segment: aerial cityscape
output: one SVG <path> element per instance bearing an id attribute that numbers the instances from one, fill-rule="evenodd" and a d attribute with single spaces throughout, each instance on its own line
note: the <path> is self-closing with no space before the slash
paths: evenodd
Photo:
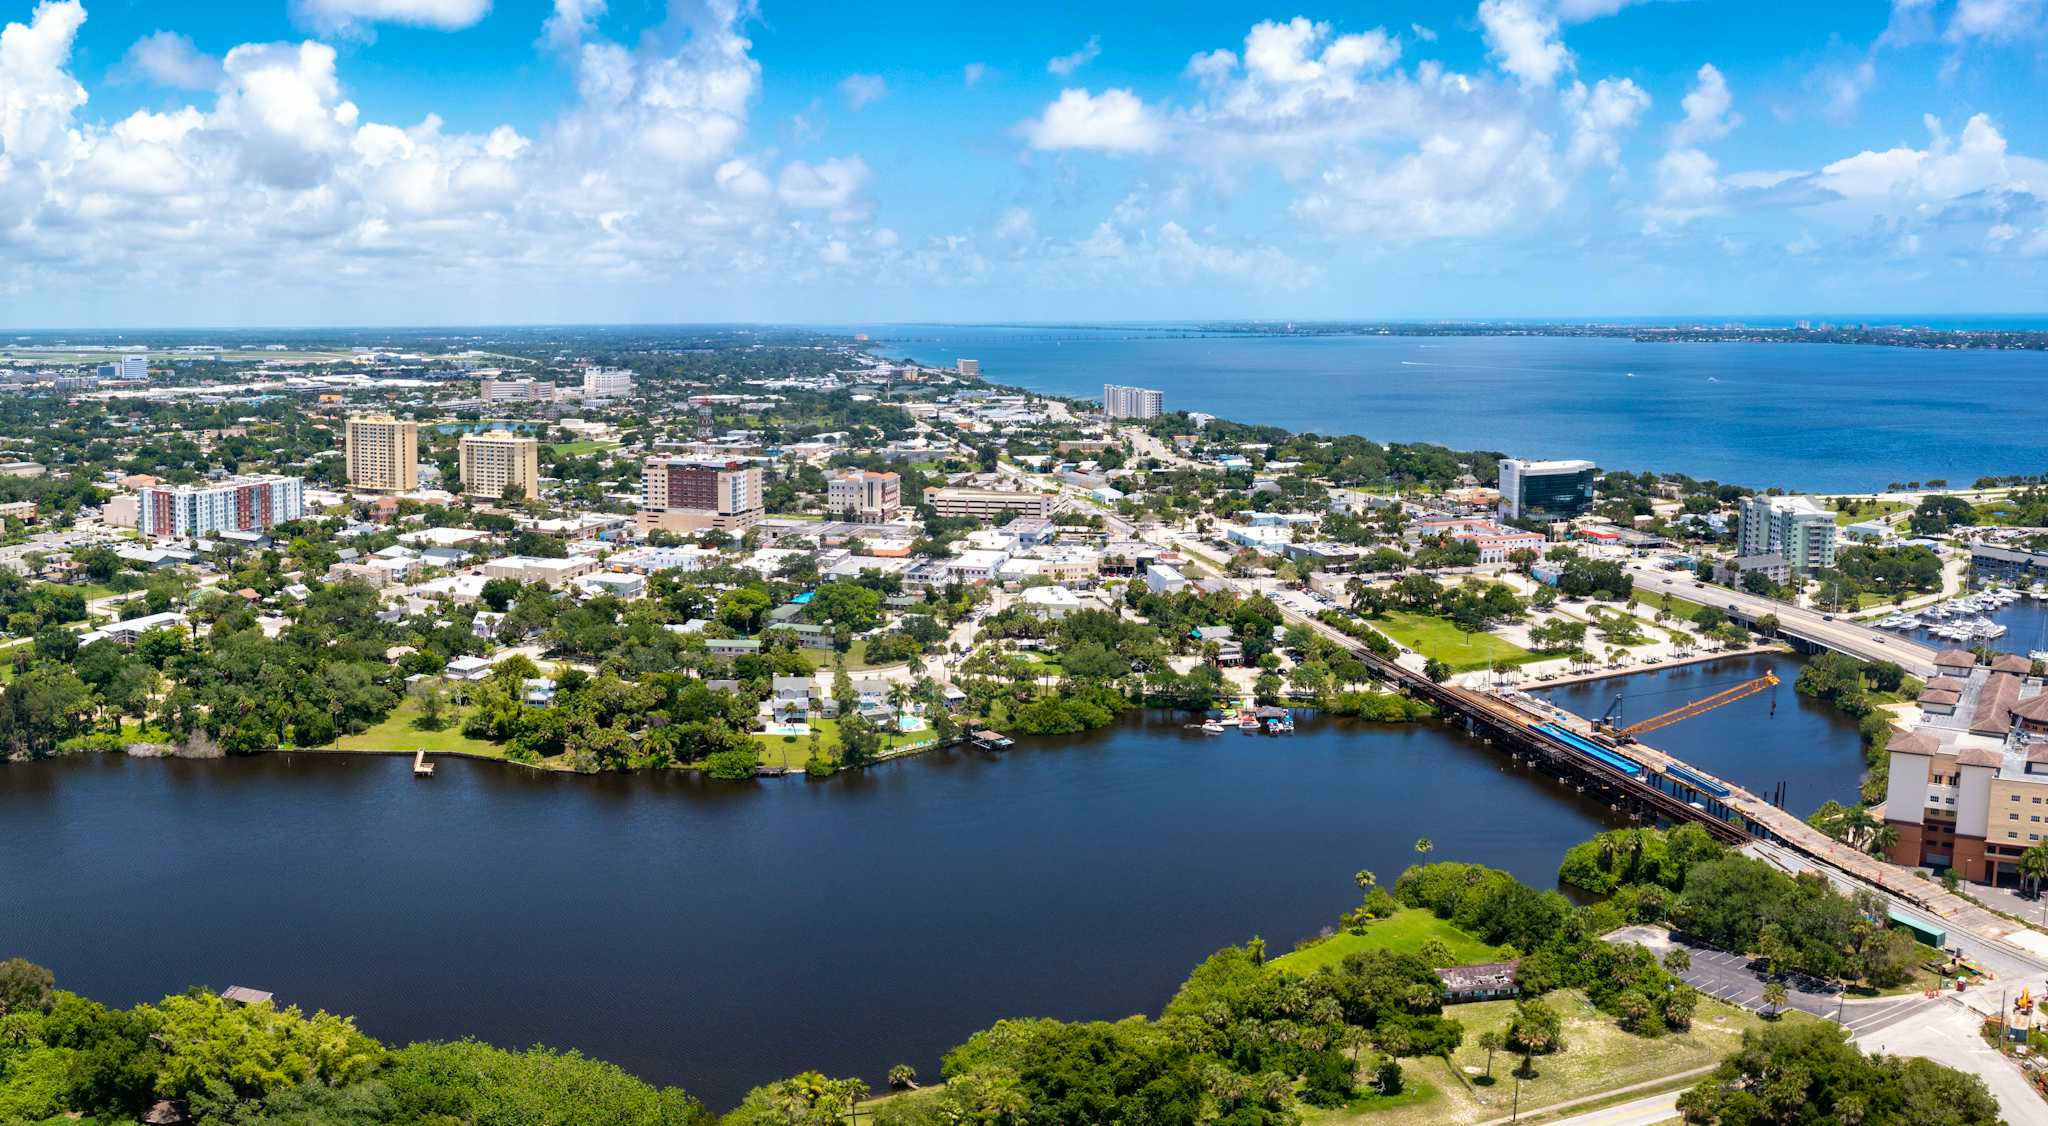
<path id="1" fill-rule="evenodd" d="M 2048 171 L 2048 6 L 2034 0 L 1917 0 L 1754 9 L 1724 0 L 1481 0 L 1283 13 L 1212 4 L 1006 11 L 707 0 L 246 0 L 203 6 L 0 0 L 0 915 L 0 1126 L 861 1126 L 1497 1126 L 2012 1126 L 2048 1122 Z"/>

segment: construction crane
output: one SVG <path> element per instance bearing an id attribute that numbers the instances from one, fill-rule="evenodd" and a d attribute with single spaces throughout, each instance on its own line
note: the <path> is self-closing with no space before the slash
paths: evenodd
<path id="1" fill-rule="evenodd" d="M 1774 672 L 1766 674 L 1625 727 L 1615 727 L 1615 717 L 1623 698 L 1618 695 L 1599 721 L 1600 730 L 1620 742 L 1629 742 L 1639 735 L 1669 726 L 1781 684 L 1780 678 Z"/>

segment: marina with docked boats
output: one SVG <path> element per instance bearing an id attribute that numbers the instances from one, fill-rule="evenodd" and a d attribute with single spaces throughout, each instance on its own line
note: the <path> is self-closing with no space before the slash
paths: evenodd
<path id="1" fill-rule="evenodd" d="M 1893 613 L 1874 622 L 1878 627 L 1910 635 L 1919 635 L 1968 648 L 2011 637 L 2001 648 L 2014 649 L 2025 647 L 2031 660 L 2048 660 L 2048 588 L 2037 584 L 2027 588 L 1993 587 L 1908 612 Z"/>

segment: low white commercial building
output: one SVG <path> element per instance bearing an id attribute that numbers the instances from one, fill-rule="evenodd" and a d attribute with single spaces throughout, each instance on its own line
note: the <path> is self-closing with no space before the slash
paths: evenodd
<path id="1" fill-rule="evenodd" d="M 593 560 L 586 558 L 553 558 L 522 556 L 510 556 L 485 562 L 482 570 L 487 578 L 505 578 L 524 583 L 532 582 L 552 586 L 557 586 L 590 573 L 597 566 Z"/>
<path id="2" fill-rule="evenodd" d="M 954 577 L 964 582 L 988 582 L 1008 557 L 1004 552 L 985 550 L 968 550 L 947 561 L 947 567 Z"/>

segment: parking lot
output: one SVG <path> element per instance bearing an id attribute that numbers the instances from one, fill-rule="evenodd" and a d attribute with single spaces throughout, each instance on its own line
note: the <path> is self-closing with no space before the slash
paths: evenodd
<path id="1" fill-rule="evenodd" d="M 1638 926 L 1621 929 L 1606 936 L 1609 941 L 1630 943 L 1651 949 L 1661 959 L 1672 946 L 1685 948 L 1691 956 L 1691 966 L 1678 976 L 1705 994 L 1752 1011 L 1765 1011 L 1764 990 L 1772 979 L 1753 968 L 1750 958 L 1679 941 L 1657 927 Z M 1868 999 L 1842 999 L 1833 983 L 1792 976 L 1781 979 L 1788 992 L 1787 1007 L 1833 1020 L 1839 1018 L 1857 1037 L 1884 1028 L 1938 1002 L 1916 994 L 1899 997 Z"/>

